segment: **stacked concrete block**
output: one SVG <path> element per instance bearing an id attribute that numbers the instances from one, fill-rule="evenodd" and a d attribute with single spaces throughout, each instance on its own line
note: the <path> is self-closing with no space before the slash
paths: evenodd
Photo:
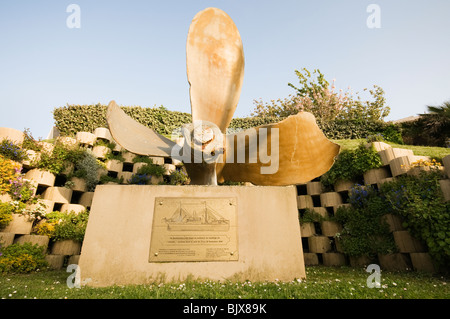
<path id="1" fill-rule="evenodd" d="M 16 235 L 26 235 L 30 234 L 32 229 L 33 223 L 34 220 L 30 218 L 27 216 L 19 214 L 12 214 L 13 219 L 12 220 L 6 227 L 1 230 L 2 232 L 15 234 Z"/>
<path id="2" fill-rule="evenodd" d="M 88 192 L 85 179 L 74 177 L 70 178 L 71 186 L 67 188 L 63 186 L 74 169 L 74 165 L 68 165 L 66 170 L 57 176 L 47 171 L 39 169 L 32 166 L 40 159 L 41 153 L 31 150 L 25 150 L 31 158 L 23 163 L 25 171 L 24 179 L 30 181 L 35 187 L 40 198 L 38 204 L 33 205 L 37 207 L 43 203 L 47 213 L 57 210 L 66 213 L 72 212 L 79 213 L 91 207 L 95 192 Z M 26 216 L 14 214 L 12 222 L 0 231 L 0 240 L 3 246 L 10 245 L 14 243 L 23 243 L 28 242 L 44 246 L 48 251 L 46 258 L 51 268 L 59 269 L 68 263 L 77 263 L 81 248 L 81 243 L 73 241 L 51 242 L 47 236 L 40 236 L 31 234 L 34 221 Z M 91 149 L 97 159 L 104 162 L 106 168 L 99 170 L 98 177 L 102 175 L 115 175 L 114 177 L 122 177 L 125 182 L 129 180 L 139 167 L 146 164 L 132 162 L 136 155 L 128 152 L 116 144 L 113 152 L 121 152 L 125 161 L 111 160 L 106 160 L 106 155 L 110 153 L 112 149 L 95 143 L 101 140 L 108 142 L 115 142 L 107 128 L 97 128 L 93 133 L 87 132 L 78 132 L 75 138 L 67 137 L 58 137 L 57 141 L 69 146 L 79 145 Z M 6 128 L 0 128 L 0 140 L 6 138 L 17 143 L 22 143 L 24 138 L 23 132 Z M 46 142 L 39 142 L 43 152 L 52 152 L 54 144 Z M 169 161 L 163 157 L 151 157 L 154 164 L 163 165 Z M 13 200 L 7 195 L 2 195 L 0 200 L 4 202 Z M 177 168 L 172 164 L 166 164 L 167 170 L 171 171 Z M 151 180 L 155 184 L 162 182 L 162 177 Z"/>
<path id="3" fill-rule="evenodd" d="M 123 167 L 123 162 L 120 162 L 122 161 L 111 159 L 113 160 L 108 160 L 105 162 L 106 168 L 108 172 L 115 172 L 117 173 L 122 171 Z"/>
<path id="4" fill-rule="evenodd" d="M 102 139 L 107 141 L 112 142 L 113 140 L 112 136 L 109 130 L 110 129 L 99 127 L 101 128 L 96 128 L 93 133 L 95 135 L 96 139 Z"/>
<path id="5" fill-rule="evenodd" d="M 443 164 L 444 170 L 446 177 L 446 179 L 440 180 L 440 185 L 444 198 L 445 201 L 450 201 L 450 155 L 443 157 Z"/>
<path id="6" fill-rule="evenodd" d="M 314 223 L 312 222 L 304 222 L 306 223 L 302 223 L 300 229 L 301 227 L 301 236 L 306 238 L 314 236 L 316 234 L 315 229 Z"/>
<path id="7" fill-rule="evenodd" d="M 164 175 L 169 175 L 173 172 L 176 171 L 176 165 L 172 164 L 164 164 L 165 171 Z"/>
<path id="8" fill-rule="evenodd" d="M 444 179 L 446 180 L 441 180 L 439 181 L 441 190 L 445 201 L 450 201 L 450 179 Z"/>
<path id="9" fill-rule="evenodd" d="M 392 148 L 390 145 L 384 142 L 372 142 L 367 144 L 367 147 L 372 147 L 378 152 L 380 152 L 387 149 Z"/>
<path id="10" fill-rule="evenodd" d="M 93 147 L 97 137 L 93 134 L 89 132 L 77 132 L 76 135 L 76 139 L 80 144 L 85 146 L 89 146 Z"/>
<path id="11" fill-rule="evenodd" d="M 450 178 L 450 155 L 443 157 L 443 163 L 445 170 L 445 172 L 448 178 Z"/>
<path id="12" fill-rule="evenodd" d="M 79 200 L 79 204 L 85 206 L 86 208 L 90 208 L 91 207 L 94 194 L 94 192 L 86 192 L 81 195 Z"/>
<path id="13" fill-rule="evenodd" d="M 320 194 L 320 200 L 323 208 L 324 207 L 334 207 L 343 204 L 342 197 L 340 193 L 336 192 L 328 192 Z"/>
<path id="14" fill-rule="evenodd" d="M 82 212 L 86 210 L 87 207 L 81 204 L 73 204 L 67 203 L 62 205 L 60 211 L 70 213 L 68 212 L 73 212 L 77 214 Z"/>
<path id="15" fill-rule="evenodd" d="M 384 255 L 378 255 L 374 260 L 364 256 L 358 257 L 346 256 L 341 248 L 339 243 L 336 239 L 336 235 L 342 231 L 342 226 L 334 221 L 332 217 L 340 207 L 352 206 L 348 201 L 351 190 L 355 185 L 355 181 L 341 180 L 334 185 L 334 191 L 326 190 L 319 181 L 315 180 L 301 185 L 297 185 L 298 195 L 298 206 L 300 217 L 306 209 L 317 213 L 325 219 L 320 222 L 306 222 L 301 224 L 302 241 L 304 249 L 305 265 L 312 265 L 322 264 L 332 266 L 347 264 L 347 259 L 351 266 L 360 267 L 373 263 L 377 263 L 385 270 L 399 270 L 412 269 L 426 271 L 436 271 L 425 245 L 413 237 L 403 226 L 403 221 L 399 216 L 390 214 L 383 216 L 383 220 L 388 226 L 398 248 L 396 253 Z M 429 157 L 416 155 L 410 150 L 394 148 L 383 142 L 371 143 L 381 158 L 383 167 L 367 171 L 361 178 L 364 185 L 371 185 L 379 188 L 384 183 L 393 181 L 399 176 L 406 174 L 414 175 L 419 171 L 428 167 L 416 169 L 414 164 L 420 160 L 429 161 Z M 444 199 L 450 202 L 450 155 L 444 157 L 442 170 L 448 176 L 440 181 L 440 184 Z"/>
<path id="16" fill-rule="evenodd" d="M 152 156 L 153 157 L 148 157 L 151 159 L 153 164 L 160 165 L 164 165 L 165 163 L 165 159 L 164 157 L 160 157 Z"/>
<path id="17" fill-rule="evenodd" d="M 306 184 L 307 190 L 307 194 L 311 196 L 312 195 L 320 195 L 323 191 L 324 189 L 322 183 L 319 181 L 311 181 Z"/>
<path id="18" fill-rule="evenodd" d="M 383 180 L 387 178 L 391 177 L 391 175 L 389 169 L 382 167 L 383 168 L 372 169 L 368 171 L 363 174 L 364 183 L 367 185 L 372 185 L 380 183 Z"/>
<path id="19" fill-rule="evenodd" d="M 334 190 L 339 193 L 345 193 L 349 191 L 356 183 L 354 181 L 346 180 L 341 180 L 337 182 L 336 182 L 334 186 Z"/>
<path id="20" fill-rule="evenodd" d="M 389 165 L 393 177 L 399 176 L 400 175 L 405 174 L 410 170 L 411 166 L 411 164 L 415 162 L 415 158 L 412 154 L 408 156 L 404 156 L 395 158 L 391 160 Z"/>
<path id="21" fill-rule="evenodd" d="M 100 159 L 106 159 L 106 157 L 111 151 L 111 149 L 105 146 L 101 145 L 97 145 L 93 147 L 92 151 L 95 157 L 99 158 Z"/>
<path id="22" fill-rule="evenodd" d="M 394 148 L 390 147 L 392 148 L 387 148 L 378 152 L 380 156 L 383 165 L 386 165 L 384 166 L 390 165 L 391 161 L 395 159 L 396 158 L 402 157 L 413 156 L 413 151 L 411 150 L 404 149 L 398 148 Z"/>
<path id="23" fill-rule="evenodd" d="M 297 197 L 297 205 L 298 209 L 303 209 L 312 208 L 314 207 L 313 202 L 311 195 L 300 195 L 298 196 Z"/>
<path id="24" fill-rule="evenodd" d="M 47 171 L 41 170 L 36 168 L 30 170 L 26 173 L 25 174 L 24 178 L 30 180 L 37 182 L 38 186 L 50 187 L 54 185 L 56 176 L 53 174 Z"/>
<path id="25" fill-rule="evenodd" d="M 39 161 L 41 156 L 40 153 L 33 150 L 26 150 L 26 151 L 28 158 L 29 159 L 24 160 L 22 164 L 24 168 L 28 168 L 27 169 L 31 168 L 33 163 Z"/>
<path id="26" fill-rule="evenodd" d="M 46 251 L 47 250 L 49 243 L 49 238 L 48 236 L 36 235 L 21 235 L 16 237 L 14 240 L 14 243 L 24 244 L 25 243 L 29 243 L 33 245 L 37 244 L 38 245 L 44 247 Z"/>
<path id="27" fill-rule="evenodd" d="M 312 181 L 302 185 L 298 185 L 297 189 L 299 194 L 297 198 L 298 206 L 300 217 L 308 211 L 313 212 L 320 216 L 316 222 L 304 222 L 300 225 L 304 254 L 305 265 L 314 265 L 323 264 L 329 266 L 341 266 L 347 263 L 345 255 L 336 250 L 335 235 L 343 228 L 340 224 L 329 219 L 333 217 L 333 207 L 343 204 L 342 195 L 336 192 L 325 192 L 324 186 L 318 181 Z"/>
<path id="28" fill-rule="evenodd" d="M 426 252 L 427 250 L 426 245 L 415 238 L 411 236 L 409 232 L 405 230 L 400 230 L 402 231 L 394 231 L 393 234 L 395 242 L 398 248 L 400 253 L 407 253 Z"/>
<path id="29" fill-rule="evenodd" d="M 65 187 L 59 187 L 51 186 L 53 187 L 49 187 L 44 191 L 43 195 L 43 199 L 47 200 L 52 201 L 57 204 L 67 204 L 71 202 L 72 194 L 72 189 Z"/>
<path id="30" fill-rule="evenodd" d="M 0 127 L 0 142 L 4 140 L 5 139 L 12 141 L 17 144 L 22 144 L 24 139 L 24 133 L 21 131 L 15 129 L 3 127 Z"/>

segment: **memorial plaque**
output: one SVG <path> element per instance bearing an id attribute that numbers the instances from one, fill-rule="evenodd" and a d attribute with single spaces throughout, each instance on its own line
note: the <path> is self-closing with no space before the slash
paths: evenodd
<path id="1" fill-rule="evenodd" d="M 186 262 L 195 261 L 199 262 L 220 261 L 238 261 L 237 217 L 237 203 L 236 198 L 197 198 L 189 197 L 185 198 L 163 197 L 156 197 L 150 246 L 149 262 Z"/>

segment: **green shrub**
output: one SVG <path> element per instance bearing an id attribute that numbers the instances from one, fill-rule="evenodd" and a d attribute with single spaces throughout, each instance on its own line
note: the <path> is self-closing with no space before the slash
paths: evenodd
<path id="1" fill-rule="evenodd" d="M 54 235 L 53 240 L 57 241 L 68 240 L 73 240 L 82 242 L 84 238 L 85 233 L 89 216 L 89 212 L 90 211 L 86 210 L 78 213 L 72 212 L 67 213 L 69 214 L 64 214 L 58 224 L 55 225 Z"/>
<path id="2" fill-rule="evenodd" d="M 304 213 L 300 216 L 299 220 L 301 224 L 309 222 L 320 222 L 324 220 L 325 219 L 323 216 L 312 210 L 307 208 Z"/>
<path id="3" fill-rule="evenodd" d="M 431 257 L 440 265 L 448 265 L 450 262 L 450 202 L 445 202 L 439 184 L 439 179 L 443 177 L 439 171 L 429 171 L 431 172 L 422 171 L 419 176 L 414 176 L 404 175 L 391 182 L 382 184 L 381 191 L 392 212 L 402 217 L 404 221 L 403 226 L 410 231 L 411 235 L 426 243 Z"/>
<path id="4" fill-rule="evenodd" d="M 131 178 L 128 182 L 130 184 L 134 184 L 143 185 L 150 184 L 152 175 L 153 176 L 160 177 L 161 175 L 162 177 L 165 172 L 165 168 L 163 166 L 150 163 L 143 166 L 138 169 L 136 174 L 133 174 Z"/>
<path id="5" fill-rule="evenodd" d="M 383 134 L 385 140 L 397 143 L 402 143 L 400 126 L 386 123 L 380 120 L 376 121 L 364 119 L 354 119 L 356 118 L 344 119 L 338 118 L 328 122 L 317 121 L 319 126 L 327 137 L 331 139 L 359 139 L 378 133 Z M 56 125 L 63 136 L 75 136 L 76 133 L 83 131 L 92 132 L 99 127 L 107 127 L 106 114 L 106 106 L 99 104 L 94 105 L 69 105 L 54 109 L 53 113 Z M 152 129 L 157 133 L 169 136 L 183 125 L 192 122 L 192 118 L 190 114 L 167 110 L 163 107 L 155 108 L 129 107 L 121 107 L 127 114 L 140 123 Z M 233 118 L 228 128 L 230 133 L 255 127 L 269 124 L 276 123 L 286 118 L 286 116 L 263 115 L 241 118 Z"/>
<path id="6" fill-rule="evenodd" d="M 36 244 L 24 243 L 26 244 L 13 244 L 6 247 L 0 248 L 1 255 L 0 256 L 0 273 L 27 273 L 41 269 L 48 265 L 45 259 L 45 248 Z"/>
<path id="7" fill-rule="evenodd" d="M 123 182 L 123 177 L 120 177 L 120 178 L 107 175 L 104 175 L 100 176 L 99 184 L 106 184 L 111 182 L 113 183 L 122 184 Z"/>
<path id="8" fill-rule="evenodd" d="M 19 174 L 16 179 L 11 181 L 11 187 L 9 191 L 8 192 L 12 199 L 31 204 L 36 202 L 36 200 L 34 196 L 33 195 L 35 190 L 35 186 L 29 181 L 24 179 L 22 174 Z"/>
<path id="9" fill-rule="evenodd" d="M 190 183 L 190 179 L 187 174 L 184 170 L 176 170 L 170 173 L 170 185 L 186 185 Z"/>
<path id="10" fill-rule="evenodd" d="M 163 176 L 164 172 L 165 174 L 165 170 L 164 166 L 153 164 L 148 164 L 141 167 L 137 170 L 137 174 L 155 176 L 160 177 L 158 176 Z"/>
<path id="11" fill-rule="evenodd" d="M 151 175 L 143 174 L 133 174 L 130 180 L 128 180 L 128 184 L 145 185 L 147 185 L 151 183 Z"/>
<path id="12" fill-rule="evenodd" d="M 382 166 L 381 158 L 373 147 L 367 147 L 363 141 L 356 149 L 345 149 L 340 153 L 331 169 L 321 177 L 321 182 L 328 188 L 340 180 L 355 180 L 359 178 L 367 171 L 371 169 L 378 168 Z"/>
<path id="13" fill-rule="evenodd" d="M 153 164 L 153 160 L 150 157 L 146 156 L 137 155 L 132 159 L 133 163 L 142 163 Z"/>
<path id="14" fill-rule="evenodd" d="M 0 230 L 8 225 L 12 220 L 13 219 L 12 214 L 13 214 L 15 210 L 13 206 L 6 202 L 7 203 L 4 203 L 0 202 Z"/>
<path id="15" fill-rule="evenodd" d="M 344 252 L 350 256 L 363 256 L 374 257 L 378 254 L 386 254 L 396 251 L 395 242 L 387 224 L 383 221 L 382 217 L 390 211 L 389 207 L 376 189 L 370 186 L 363 186 L 357 185 L 350 190 L 349 202 L 353 205 L 349 207 L 340 207 L 336 212 L 335 219 L 344 226 L 341 233 L 337 234 L 338 239 Z"/>
<path id="16" fill-rule="evenodd" d="M 87 191 L 90 192 L 94 191 L 96 186 L 99 182 L 98 171 L 101 167 L 97 159 L 93 154 L 91 150 L 87 149 L 81 153 L 79 157 L 75 159 L 73 176 L 83 178 L 86 182 Z"/>
<path id="17" fill-rule="evenodd" d="M 67 218 L 66 214 L 58 211 L 54 211 L 45 215 L 45 218 L 44 218 L 35 225 L 34 226 L 32 232 L 34 234 L 46 236 L 50 238 L 51 240 L 55 235 L 55 230 L 58 224 L 66 218 Z"/>
<path id="18" fill-rule="evenodd" d="M 32 150 L 38 152 L 42 150 L 42 146 L 35 140 L 29 128 L 26 128 L 23 133 L 24 133 L 24 139 L 22 144 L 22 148 L 28 150 Z"/>
<path id="19" fill-rule="evenodd" d="M 77 132 L 85 131 L 86 132 L 92 132 L 99 127 L 107 127 L 106 114 L 107 106 L 99 104 L 94 105 L 69 105 L 62 107 L 53 109 L 53 114 L 56 126 L 64 136 L 75 136 Z M 137 106 L 135 107 L 122 107 L 124 112 L 142 124 L 145 125 L 160 134 L 171 134 L 177 128 L 184 124 L 190 123 L 192 120 L 191 114 L 187 113 L 169 111 L 163 107 L 155 108 L 144 108 Z"/>
<path id="20" fill-rule="evenodd" d="M 101 139 L 97 139 L 94 146 L 104 146 L 112 150 L 116 147 L 116 143 Z"/>
<path id="21" fill-rule="evenodd" d="M 84 150 L 78 146 L 69 146 L 57 141 L 54 146 L 52 152 L 48 152 L 42 151 L 39 159 L 32 165 L 40 169 L 48 171 L 56 175 L 61 174 L 66 168 L 69 163 L 75 163 L 83 157 Z"/>

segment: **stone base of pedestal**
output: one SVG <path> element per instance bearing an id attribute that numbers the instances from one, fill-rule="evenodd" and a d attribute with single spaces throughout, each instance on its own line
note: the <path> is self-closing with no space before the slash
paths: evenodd
<path id="1" fill-rule="evenodd" d="M 79 262 L 82 283 L 93 286 L 104 286 L 128 284 L 142 284 L 163 280 L 207 279 L 214 280 L 276 280 L 287 281 L 306 277 L 298 215 L 295 187 L 195 186 L 149 186 L 133 185 L 128 186 L 102 185 L 96 189 L 92 205 L 88 224 Z M 209 209 L 216 218 L 203 219 L 202 203 L 211 199 L 229 200 L 222 209 Z M 164 218 L 156 217 L 157 205 L 167 205 L 168 209 Z M 197 250 L 206 250 L 207 254 L 192 263 L 184 260 L 196 259 Z M 235 218 L 228 218 L 228 206 L 236 214 Z M 180 210 L 171 203 L 180 201 Z M 162 236 L 156 237 L 155 232 L 162 232 Z M 168 259 L 173 261 L 160 262 Z"/>

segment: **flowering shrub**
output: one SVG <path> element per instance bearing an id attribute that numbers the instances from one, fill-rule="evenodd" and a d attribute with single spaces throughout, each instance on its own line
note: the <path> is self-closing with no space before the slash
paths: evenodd
<path id="1" fill-rule="evenodd" d="M 84 211 L 79 213 L 72 212 L 68 213 L 69 214 L 64 213 L 55 225 L 53 240 L 58 241 L 65 240 L 69 239 L 82 242 L 84 238 L 85 233 L 89 216 L 89 210 Z"/>
<path id="2" fill-rule="evenodd" d="M 66 214 L 58 211 L 54 211 L 49 213 L 44 218 L 33 227 L 32 233 L 34 234 L 47 236 L 52 239 L 55 235 L 56 230 L 59 224 L 66 218 Z"/>
<path id="3" fill-rule="evenodd" d="M 138 169 L 137 173 L 132 175 L 131 179 L 127 182 L 130 184 L 134 184 L 143 185 L 149 184 L 152 176 L 156 176 L 157 177 L 161 176 L 165 173 L 165 169 L 164 167 L 159 165 L 153 164 L 150 162 L 143 166 Z"/>
<path id="4" fill-rule="evenodd" d="M 128 181 L 129 184 L 146 185 L 150 184 L 151 179 L 151 175 L 143 174 L 133 174 L 131 178 Z"/>
<path id="5" fill-rule="evenodd" d="M 419 159 L 419 160 L 412 163 L 411 162 L 411 167 L 429 167 L 438 168 L 442 166 L 442 164 L 434 159 L 428 161 L 428 160 Z"/>
<path id="6" fill-rule="evenodd" d="M 23 244 L 13 244 L 6 247 L 1 247 L 0 249 L 1 253 L 0 258 L 0 273 L 27 273 L 41 269 L 47 266 L 48 264 L 45 259 L 44 247 L 37 244 L 33 245 L 29 243 Z"/>
<path id="7" fill-rule="evenodd" d="M 0 194 L 4 194 L 10 191 L 13 181 L 16 180 L 20 172 L 21 168 L 19 164 L 12 161 L 0 155 Z"/>
<path id="8" fill-rule="evenodd" d="M 389 205 L 387 205 L 385 200 L 376 189 L 370 186 L 355 185 L 349 192 L 349 202 L 353 205 L 349 207 L 339 207 L 335 215 L 336 220 L 343 225 L 343 229 L 341 233 L 337 234 L 336 236 L 345 253 L 351 256 L 364 256 L 374 257 L 378 254 L 393 253 L 396 249 L 392 234 L 390 234 L 388 225 L 383 221 L 382 216 L 390 212 Z"/>
<path id="9" fill-rule="evenodd" d="M 12 214 L 14 210 L 14 208 L 8 203 L 4 203 L 0 202 L 0 229 L 1 229 L 7 226 L 12 220 Z"/>
<path id="10" fill-rule="evenodd" d="M 349 192 L 349 203 L 356 207 L 364 207 L 364 206 L 367 202 L 368 201 L 369 193 L 373 191 L 370 186 L 365 186 L 357 184 L 354 184 L 356 185 L 352 187 Z"/>
<path id="11" fill-rule="evenodd" d="M 50 238 L 54 237 L 55 228 L 58 222 L 56 221 L 51 221 L 43 220 L 43 221 L 36 224 L 33 228 L 33 229 L 32 233 L 37 235 L 46 236 Z"/>
<path id="12" fill-rule="evenodd" d="M 186 185 L 190 183 L 190 179 L 184 169 L 181 170 L 177 170 L 173 171 L 170 175 L 170 184 L 173 185 Z"/>
<path id="13" fill-rule="evenodd" d="M 5 139 L 0 142 L 0 155 L 1 155 L 14 161 L 20 162 L 28 158 L 27 153 L 18 145 L 14 143 L 14 142 L 7 139 Z"/>
<path id="14" fill-rule="evenodd" d="M 381 121 L 390 113 L 390 108 L 385 105 L 384 91 L 381 87 L 374 85 L 373 89 L 363 89 L 372 95 L 373 100 L 362 101 L 359 96 L 353 97 L 350 88 L 345 93 L 342 89 L 337 92 L 334 78 L 331 85 L 325 78 L 318 68 L 311 72 L 304 68 L 301 70 L 294 71 L 298 78 L 300 86 L 298 87 L 290 83 L 288 85 L 296 91 L 296 95 L 285 99 L 272 100 L 269 104 L 261 101 L 255 101 L 255 109 L 252 115 L 261 116 L 273 116 L 286 117 L 302 111 L 312 112 L 315 116 L 319 125 L 332 122 L 338 119 L 355 120 L 358 122 L 376 122 Z"/>
<path id="15" fill-rule="evenodd" d="M 17 174 L 15 179 L 11 180 L 11 184 L 10 189 L 8 193 L 11 195 L 12 199 L 20 201 L 25 203 L 30 202 L 34 199 L 33 195 L 35 190 L 35 188 L 30 181 L 26 180 L 23 179 L 24 175 L 22 174 Z"/>

